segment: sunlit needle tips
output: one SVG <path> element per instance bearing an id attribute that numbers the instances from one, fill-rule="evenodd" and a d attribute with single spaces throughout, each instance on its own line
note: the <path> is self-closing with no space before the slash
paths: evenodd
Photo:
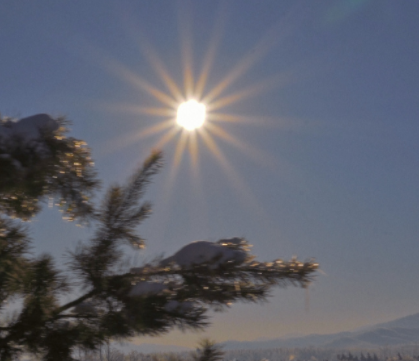
<path id="1" fill-rule="evenodd" d="M 199 103 L 195 100 L 190 100 L 179 105 L 177 112 L 177 118 L 176 120 L 178 124 L 187 130 L 191 131 L 200 127 L 204 124 L 206 115 L 206 109 L 205 104 Z"/>

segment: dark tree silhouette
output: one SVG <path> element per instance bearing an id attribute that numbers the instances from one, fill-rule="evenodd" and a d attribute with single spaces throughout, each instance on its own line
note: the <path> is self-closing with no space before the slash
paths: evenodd
<path id="1" fill-rule="evenodd" d="M 110 340 L 127 338 L 142 335 L 160 335 L 176 327 L 182 329 L 199 329 L 208 325 L 206 313 L 208 309 L 220 310 L 237 301 L 256 302 L 265 300 L 273 286 L 307 286 L 318 266 L 313 261 L 301 262 L 295 259 L 288 261 L 258 262 L 250 255 L 248 242 L 242 238 L 223 239 L 215 243 L 201 241 L 188 244 L 171 257 L 120 272 L 126 245 L 135 249 L 144 247 L 144 242 L 137 231 L 137 226 L 150 215 L 151 205 L 141 201 L 147 186 L 163 164 L 161 152 L 153 152 L 125 185 L 116 185 L 109 188 L 98 208 L 91 203 L 92 194 L 99 184 L 86 143 L 66 136 L 67 124 L 63 118 L 54 119 L 44 113 L 17 121 L 3 118 L 0 127 L 0 309 L 0 360 L 12 360 L 25 352 L 36 354 L 44 360 L 75 360 L 75 349 L 95 350 Z M 59 270 L 50 255 L 34 257 L 30 254 L 31 243 L 23 221 L 30 220 L 51 197 L 61 207 L 66 219 L 86 223 L 95 230 L 93 237 L 70 254 L 70 270 Z M 13 316 L 7 316 L 7 304 L 21 300 L 23 304 Z M 62 303 L 63 295 L 76 295 L 71 302 Z M 203 347 L 204 353 L 213 346 Z"/>
<path id="2" fill-rule="evenodd" d="M 199 346 L 196 352 L 192 353 L 192 361 L 217 361 L 222 360 L 225 353 L 222 351 L 220 346 L 216 344 L 216 342 L 208 339 L 204 339 L 197 345 Z"/>

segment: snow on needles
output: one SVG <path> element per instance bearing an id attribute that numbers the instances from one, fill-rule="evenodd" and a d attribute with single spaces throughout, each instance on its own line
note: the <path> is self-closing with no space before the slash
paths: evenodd
<path id="1" fill-rule="evenodd" d="M 97 311 L 94 305 L 91 301 L 85 301 L 75 306 L 72 311 L 73 313 L 82 314 L 96 314 L 97 312 Z"/>
<path id="2" fill-rule="evenodd" d="M 27 141 L 35 140 L 41 138 L 42 131 L 53 132 L 59 128 L 59 123 L 47 114 L 38 114 L 29 117 L 23 118 L 19 121 L 15 122 L 11 121 L 7 121 L 3 123 L 0 127 L 0 140 L 8 140 L 14 137 L 18 137 L 23 139 Z"/>
<path id="3" fill-rule="evenodd" d="M 46 114 L 39 114 L 24 118 L 18 121 L 14 121 L 7 119 L 0 122 L 0 158 L 7 159 L 13 164 L 16 169 L 21 170 L 23 169 L 21 163 L 11 155 L 15 149 L 22 147 L 30 147 L 26 150 L 30 152 L 36 152 L 37 155 L 43 158 L 49 155 L 50 151 L 43 138 L 43 133 L 51 133 L 55 131 L 59 128 L 59 122 Z"/>
<path id="4" fill-rule="evenodd" d="M 162 292 L 167 289 L 167 286 L 161 283 L 157 282 L 155 282 L 141 281 L 132 287 L 128 295 L 131 296 L 147 296 L 160 294 Z"/>
<path id="5" fill-rule="evenodd" d="M 164 309 L 169 312 L 176 312 L 185 313 L 194 308 L 194 303 L 190 301 L 180 302 L 176 300 L 171 300 L 165 304 Z"/>
<path id="6" fill-rule="evenodd" d="M 208 264 L 211 269 L 219 268 L 222 265 L 229 263 L 239 264 L 244 262 L 247 257 L 246 249 L 248 245 L 244 239 L 235 237 L 237 238 L 223 239 L 216 243 L 205 241 L 199 241 L 193 242 L 185 246 L 172 256 L 161 261 L 160 266 L 167 266 L 172 263 L 174 263 L 184 268 L 190 268 L 197 265 Z"/>

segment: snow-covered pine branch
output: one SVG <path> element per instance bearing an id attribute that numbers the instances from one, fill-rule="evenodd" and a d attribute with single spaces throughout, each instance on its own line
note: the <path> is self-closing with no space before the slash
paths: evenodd
<path id="1" fill-rule="evenodd" d="M 151 203 L 141 201 L 147 186 L 161 167 L 162 156 L 160 152 L 154 152 L 123 186 L 115 185 L 108 190 L 100 206 L 94 209 L 88 198 L 98 186 L 89 151 L 82 141 L 66 136 L 66 121 L 61 118 L 55 119 L 43 113 L 17 121 L 6 119 L 0 124 L 0 263 L 0 307 L 13 297 L 22 297 L 23 305 L 19 314 L 13 319 L 0 321 L 0 359 L 9 361 L 24 351 L 35 353 L 45 360 L 71 360 L 72 352 L 76 347 L 92 351 L 112 339 L 122 339 L 142 335 L 159 335 L 174 329 L 200 329 L 209 325 L 207 311 L 223 309 L 236 302 L 256 302 L 265 300 L 272 288 L 291 284 L 304 287 L 309 283 L 318 267 L 314 261 L 301 262 L 295 259 L 288 261 L 257 262 L 250 252 L 251 245 L 243 238 L 226 238 L 217 242 L 199 241 L 189 243 L 170 257 L 120 273 L 118 267 L 124 258 L 124 247 L 129 246 L 135 251 L 144 246 L 144 241 L 138 233 L 138 227 L 151 213 Z M 10 216 L 26 220 L 34 216 L 48 197 L 54 197 L 69 219 L 90 219 L 95 230 L 93 237 L 70 254 L 70 269 L 73 273 L 70 283 L 49 255 L 34 258 L 29 254 L 30 242 L 25 229 Z M 63 304 L 61 296 L 74 294 L 75 289 L 80 295 Z"/>
<path id="2" fill-rule="evenodd" d="M 300 262 L 296 258 L 289 261 L 276 260 L 272 262 L 257 262 L 249 252 L 251 247 L 245 238 L 222 239 L 217 242 L 198 241 L 190 243 L 182 248 L 172 256 L 168 257 L 153 265 L 131 268 L 131 272 L 138 281 L 129 293 L 132 295 L 137 286 L 143 288 L 147 285 L 154 285 L 155 295 L 165 293 L 172 299 L 182 302 L 186 301 L 219 309 L 239 301 L 258 302 L 266 299 L 271 288 L 277 286 L 298 285 L 305 288 L 311 281 L 313 274 L 319 266 L 313 261 Z"/>
<path id="3" fill-rule="evenodd" d="M 82 220 L 93 215 L 93 209 L 89 199 L 98 184 L 90 155 L 90 151 L 83 141 L 66 136 L 68 122 L 63 117 L 53 118 L 46 114 L 39 114 L 18 120 L 7 118 L 0 119 L 0 210 L 7 215 L 27 220 L 40 211 L 42 201 L 49 199 L 60 206 L 68 220 L 78 218 Z"/>

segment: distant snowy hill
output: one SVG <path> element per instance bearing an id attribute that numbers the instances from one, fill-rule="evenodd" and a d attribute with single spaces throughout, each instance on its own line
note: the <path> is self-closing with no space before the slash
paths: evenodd
<path id="1" fill-rule="evenodd" d="M 120 344 L 116 342 L 112 343 L 112 347 L 117 349 L 125 353 L 130 353 L 128 352 L 134 351 L 146 354 L 152 353 L 169 352 L 185 352 L 192 351 L 192 349 L 185 347 L 173 345 L 163 345 L 148 343 L 139 344 L 135 344 L 127 342 Z"/>
<path id="2" fill-rule="evenodd" d="M 343 332 L 332 334 L 313 334 L 304 336 L 288 337 L 273 339 L 262 339 L 242 342 L 238 341 L 228 341 L 224 343 L 224 350 L 246 350 L 282 348 L 300 348 L 313 346 L 313 347 L 334 349 L 365 348 L 373 349 L 385 346 L 398 346 L 410 344 L 419 344 L 419 313 L 387 322 L 361 328 L 351 332 Z M 190 351 L 191 349 L 173 345 L 143 344 L 135 345 L 131 343 L 126 343 L 122 346 L 116 346 L 126 352 L 133 350 L 144 353 L 163 352 L 175 352 Z"/>
<path id="3" fill-rule="evenodd" d="M 340 349 L 347 348 L 375 348 L 385 346 L 396 346 L 410 344 L 419 343 L 419 313 L 405 317 L 388 322 L 366 327 L 352 332 L 344 332 L 332 334 L 313 334 L 301 337 L 281 338 L 269 340 L 238 342 L 240 341 L 229 341 L 224 343 L 224 349 L 228 350 L 239 349 L 261 349 L 285 347 L 288 348 L 309 347 L 309 346 Z"/>
<path id="4" fill-rule="evenodd" d="M 416 314 L 397 319 L 389 322 L 383 323 L 378 324 L 374 326 L 371 327 L 375 328 L 391 328 L 396 327 L 414 329 L 419 328 L 419 313 L 416 313 Z"/>

